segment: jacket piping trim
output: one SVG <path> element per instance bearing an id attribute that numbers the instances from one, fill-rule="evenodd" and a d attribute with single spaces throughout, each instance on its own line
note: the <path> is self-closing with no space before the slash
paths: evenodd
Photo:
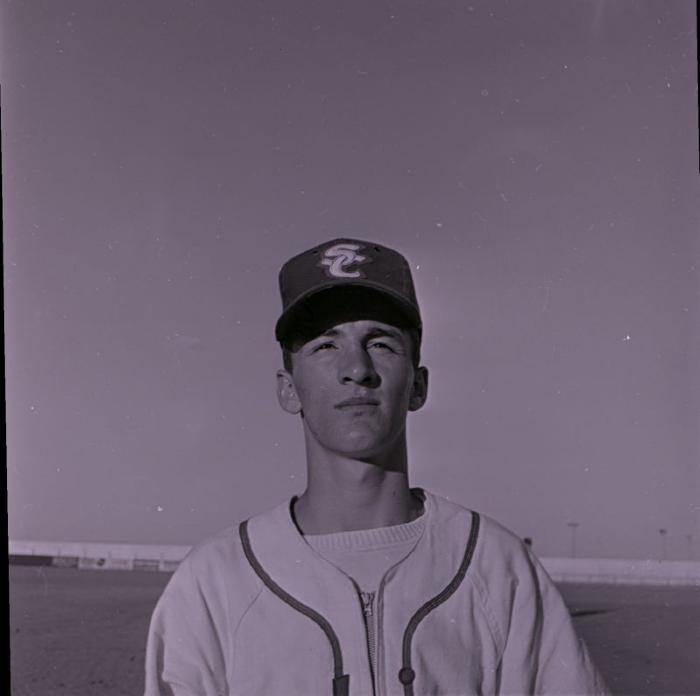
<path id="1" fill-rule="evenodd" d="M 322 630 L 330 643 L 333 655 L 334 673 L 332 692 L 333 696 L 347 696 L 349 689 L 349 675 L 343 674 L 343 657 L 338 637 L 329 622 L 320 614 L 310 607 L 304 604 L 285 591 L 269 576 L 260 563 L 253 551 L 247 529 L 248 521 L 246 520 L 239 525 L 239 533 L 245 556 L 252 568 L 267 588 L 283 601 L 297 611 L 314 621 Z"/>
<path id="2" fill-rule="evenodd" d="M 472 559 L 478 536 L 480 524 L 480 517 L 478 513 L 472 511 L 472 524 L 464 555 L 459 568 L 453 579 L 444 590 L 421 606 L 414 614 L 408 623 L 403 637 L 402 652 L 402 667 L 398 673 L 398 677 L 403 686 L 405 696 L 413 696 L 413 682 L 415 678 L 415 673 L 411 665 L 411 643 L 418 624 L 434 609 L 449 598 L 458 588 L 465 576 Z"/>

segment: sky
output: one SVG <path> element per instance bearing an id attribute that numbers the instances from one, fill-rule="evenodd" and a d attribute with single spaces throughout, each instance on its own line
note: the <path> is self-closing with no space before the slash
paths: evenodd
<path id="1" fill-rule="evenodd" d="M 700 559 L 700 221 L 695 3 L 684 0 L 456 1 L 259 2 L 2 0 L 0 30 L 9 535 L 12 539 L 191 544 L 304 490 L 305 460 L 301 424 L 278 407 L 274 379 L 282 359 L 272 331 L 280 309 L 276 274 L 287 257 L 341 235 L 372 240 L 399 249 L 410 261 L 424 320 L 423 361 L 431 373 L 428 404 L 408 420 L 410 482 L 496 518 L 550 557 L 571 554 L 575 521 L 576 555 L 590 557 Z"/>

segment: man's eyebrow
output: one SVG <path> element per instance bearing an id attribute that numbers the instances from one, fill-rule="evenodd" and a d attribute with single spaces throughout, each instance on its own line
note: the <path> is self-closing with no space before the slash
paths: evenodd
<path id="1" fill-rule="evenodd" d="M 366 338 L 369 339 L 377 337 L 387 337 L 392 338 L 398 341 L 403 341 L 403 334 L 399 331 L 394 329 L 388 328 L 375 327 L 371 329 L 367 332 Z"/>
<path id="2" fill-rule="evenodd" d="M 367 340 L 378 337 L 385 337 L 392 338 L 399 341 L 403 340 L 403 333 L 393 328 L 373 327 L 368 330 L 364 337 Z M 326 338 L 335 338 L 341 336 L 343 333 L 335 328 L 330 328 L 319 334 L 312 340 L 316 340 Z"/>

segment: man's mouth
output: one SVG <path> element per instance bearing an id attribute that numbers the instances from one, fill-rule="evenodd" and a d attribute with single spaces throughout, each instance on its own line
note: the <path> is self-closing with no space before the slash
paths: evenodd
<path id="1" fill-rule="evenodd" d="M 380 402 L 375 399 L 364 397 L 355 397 L 342 401 L 335 405 L 335 408 L 339 409 L 346 408 L 358 407 L 367 406 L 378 406 Z"/>

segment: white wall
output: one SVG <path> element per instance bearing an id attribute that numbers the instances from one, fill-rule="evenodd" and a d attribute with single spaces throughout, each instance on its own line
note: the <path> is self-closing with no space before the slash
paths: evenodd
<path id="1" fill-rule="evenodd" d="M 700 562 L 626 559 L 544 558 L 542 563 L 552 578 L 558 582 L 673 585 L 700 585 Z M 46 542 L 9 540 L 9 553 L 13 555 L 38 555 L 58 557 L 76 557 L 80 559 L 79 567 L 101 569 L 113 568 L 132 569 L 135 561 L 158 561 L 158 568 L 162 570 L 173 570 L 177 562 L 181 561 L 189 550 L 189 546 L 128 544 L 107 544 L 72 542 Z M 144 567 L 137 562 L 136 566 Z"/>

